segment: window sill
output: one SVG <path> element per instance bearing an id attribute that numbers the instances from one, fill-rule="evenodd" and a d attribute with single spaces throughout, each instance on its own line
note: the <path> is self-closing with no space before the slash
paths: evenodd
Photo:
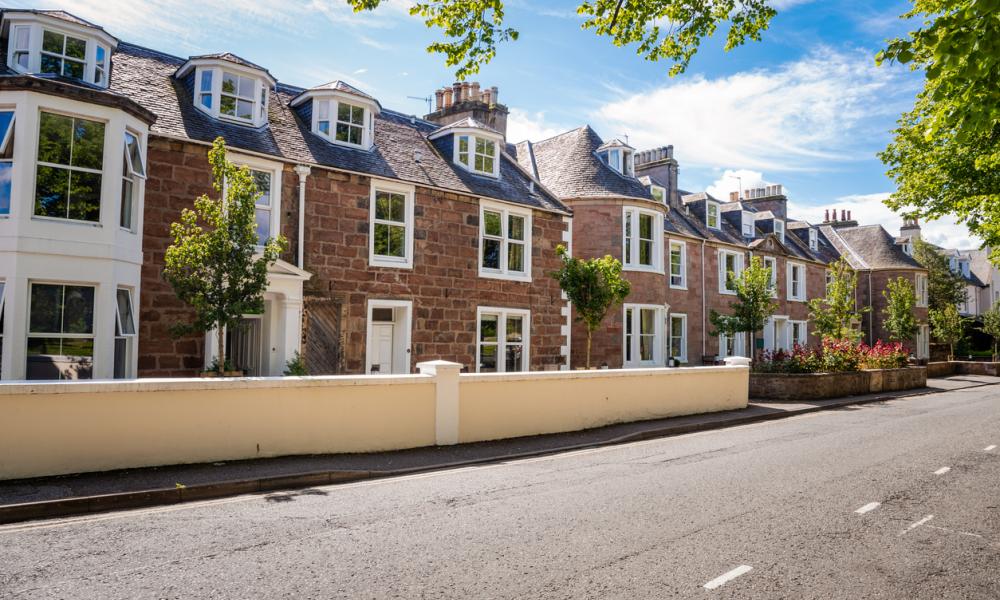
<path id="1" fill-rule="evenodd" d="M 688 286 L 687 288 L 686 284 L 680 285 L 674 285 L 672 284 L 669 286 L 671 290 L 672 289 L 683 291 L 688 291 Z"/>
<path id="2" fill-rule="evenodd" d="M 725 295 L 735 296 L 736 294 L 737 296 L 736 291 L 732 291 L 723 289 L 720 289 L 719 292 L 720 294 Z"/>
<path id="3" fill-rule="evenodd" d="M 623 265 L 623 271 L 640 272 L 646 272 L 660 274 L 662 275 L 666 273 L 663 269 L 652 266 Z"/>
<path id="4" fill-rule="evenodd" d="M 484 271 L 480 269 L 478 276 L 482 278 L 504 280 L 531 283 L 532 279 L 530 273 L 526 274 L 507 274 L 499 272 Z"/>
<path id="5" fill-rule="evenodd" d="M 101 228 L 102 224 L 99 222 L 86 221 L 66 218 L 58 217 L 52 217 L 41 215 L 32 215 L 31 219 L 36 221 L 66 224 L 80 226 L 84 226 L 96 228 Z"/>
<path id="6" fill-rule="evenodd" d="M 381 258 L 372 256 L 369 260 L 369 267 L 382 268 L 411 269 L 413 268 L 413 263 L 409 260 L 394 260 L 385 258 Z"/>

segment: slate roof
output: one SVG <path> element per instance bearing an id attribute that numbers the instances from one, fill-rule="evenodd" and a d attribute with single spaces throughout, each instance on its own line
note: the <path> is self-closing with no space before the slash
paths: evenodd
<path id="1" fill-rule="evenodd" d="M 502 133 L 495 129 L 471 117 L 467 117 L 440 127 L 431 134 L 436 134 L 448 131 L 454 129 L 465 128 L 478 129 L 490 132 L 494 134 L 503 137 Z"/>
<path id="2" fill-rule="evenodd" d="M 340 80 L 336 80 L 304 90 L 302 93 L 313 91 L 325 91 L 330 90 L 342 92 L 370 100 L 376 104 L 381 108 L 380 104 L 376 98 L 347 83 Z"/>
<path id="3" fill-rule="evenodd" d="M 976 276 L 982 286 L 986 287 L 992 279 L 993 265 L 989 258 L 989 250 L 973 250 L 968 252 L 971 258 L 970 265 L 970 272 Z"/>
<path id="4" fill-rule="evenodd" d="M 14 13 L 28 13 L 46 16 L 78 25 L 89 27 L 101 31 L 118 41 L 115 37 L 110 34 L 101 26 L 76 16 L 63 10 L 35 9 L 7 8 L 0 12 L 5 13 L 9 12 Z"/>
<path id="5" fill-rule="evenodd" d="M 193 56 L 189 57 L 189 60 L 194 60 L 213 59 L 225 61 L 265 72 L 268 72 L 267 69 L 259 65 L 232 53 L 228 52 L 222 52 Z"/>
<path id="6" fill-rule="evenodd" d="M 652 200 L 648 190 L 638 179 L 620 174 L 598 158 L 595 152 L 604 143 L 589 125 L 569 131 L 548 139 L 533 143 L 523 143 L 516 145 L 517 159 L 522 165 L 531 164 L 532 158 L 537 170 L 540 181 L 561 199 L 597 197 L 622 197 Z"/>
<path id="7" fill-rule="evenodd" d="M 385 109 L 375 118 L 374 149 L 367 151 L 333 144 L 312 133 L 309 126 L 288 103 L 305 89 L 279 83 L 270 95 L 268 125 L 258 128 L 216 120 L 194 107 L 191 92 L 173 74 L 187 60 L 132 44 L 121 43 L 113 58 L 111 90 L 134 100 L 157 115 L 151 133 L 209 142 L 222 135 L 231 147 L 271 156 L 289 161 L 325 166 L 526 205 L 545 210 L 568 213 L 569 209 L 541 186 L 531 186 L 531 180 L 510 157 L 501 156 L 499 179 L 473 174 L 452 163 L 449 157 L 443 157 L 425 137 L 439 125 Z"/>
<path id="8" fill-rule="evenodd" d="M 820 226 L 821 232 L 848 261 L 853 268 L 862 270 L 873 269 L 923 269 L 917 261 L 903 252 L 901 246 L 897 245 L 894 238 L 880 225 L 872 225 L 836 228 L 829 225 Z"/>

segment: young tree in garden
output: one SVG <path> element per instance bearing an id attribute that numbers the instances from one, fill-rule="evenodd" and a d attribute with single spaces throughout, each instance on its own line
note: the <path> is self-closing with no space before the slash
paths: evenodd
<path id="1" fill-rule="evenodd" d="M 913 246 L 913 258 L 924 267 L 928 269 L 928 286 L 929 308 L 939 310 L 949 305 L 957 305 L 966 301 L 967 297 L 966 284 L 964 279 L 950 269 L 948 258 L 933 245 L 918 239 Z"/>
<path id="2" fill-rule="evenodd" d="M 856 306 L 857 274 L 843 257 L 829 265 L 830 276 L 825 297 L 808 300 L 809 315 L 814 334 L 825 340 L 856 342 L 863 336 L 859 328 L 861 313 Z"/>
<path id="3" fill-rule="evenodd" d="M 883 310 L 883 326 L 889 334 L 890 340 L 904 342 L 912 340 L 918 330 L 918 323 L 914 315 L 915 299 L 915 290 L 910 280 L 903 277 L 898 277 L 894 280 L 888 281 L 886 288 L 882 293 L 887 302 L 886 306 Z"/>
<path id="4" fill-rule="evenodd" d="M 772 297 L 770 268 L 765 267 L 759 256 L 754 256 L 738 278 L 731 279 L 736 295 L 736 301 L 729 304 L 732 314 L 724 315 L 714 310 L 710 311 L 710 322 L 716 329 L 710 333 L 715 336 L 723 334 L 729 337 L 748 332 L 752 356 L 756 332 L 762 330 L 768 318 L 773 315 L 778 306 Z"/>
<path id="5" fill-rule="evenodd" d="M 590 369 L 592 335 L 599 327 L 612 307 L 624 301 L 631 291 L 630 283 L 622 277 L 622 263 L 611 256 L 584 260 L 570 256 L 565 246 L 560 245 L 555 249 L 562 262 L 561 268 L 552 274 L 576 310 L 577 320 L 583 322 L 587 328 L 586 367 Z"/>
<path id="6" fill-rule="evenodd" d="M 992 361 L 998 361 L 998 344 L 1000 344 L 1000 304 L 994 303 L 992 307 L 981 315 L 982 323 L 980 330 L 991 338 L 992 344 Z"/>
<path id="7" fill-rule="evenodd" d="M 963 339 L 966 319 L 961 316 L 954 304 L 939 310 L 933 310 L 929 312 L 932 337 L 949 346 L 949 361 L 954 359 L 955 346 Z"/>
<path id="8" fill-rule="evenodd" d="M 262 195 L 247 167 L 238 167 L 227 160 L 224 140 L 218 137 L 207 155 L 213 174 L 213 186 L 219 197 L 204 195 L 194 200 L 194 210 L 184 208 L 179 222 L 172 223 L 170 231 L 174 241 L 165 254 L 164 276 L 181 300 L 191 306 L 195 314 L 194 322 L 173 326 L 176 334 L 217 331 L 218 351 L 217 369 L 220 374 L 225 370 L 225 327 L 238 327 L 243 315 L 263 313 L 264 309 L 263 293 L 267 285 L 267 271 L 288 244 L 282 236 L 258 241 L 255 216 L 255 201 Z"/>

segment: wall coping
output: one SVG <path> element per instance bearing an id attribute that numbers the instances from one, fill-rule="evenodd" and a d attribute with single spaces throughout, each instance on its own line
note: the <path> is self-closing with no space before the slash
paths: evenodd
<path id="1" fill-rule="evenodd" d="M 709 376 L 722 372 L 728 373 L 741 369 L 749 371 L 749 367 L 709 366 L 692 367 L 608 369 L 561 371 L 545 371 L 506 373 L 465 373 L 459 375 L 460 382 L 482 382 L 540 380 L 562 380 L 594 378 L 649 377 L 668 375 L 693 374 L 705 376 Z"/>
<path id="2" fill-rule="evenodd" d="M 52 381 L 48 382 L 16 381 L 0 383 L 0 396 L 41 394 L 106 393 L 146 391 L 192 391 L 228 389 L 232 390 L 266 388 L 276 389 L 291 388 L 335 387 L 413 384 L 433 384 L 433 376 L 423 374 L 395 375 L 380 375 L 345 375 L 289 377 L 195 378 L 155 378 L 131 380 Z"/>

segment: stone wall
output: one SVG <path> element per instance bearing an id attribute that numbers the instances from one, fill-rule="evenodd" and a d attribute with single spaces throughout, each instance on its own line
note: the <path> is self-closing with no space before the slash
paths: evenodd
<path id="1" fill-rule="evenodd" d="M 805 401 L 920 388 L 926 386 L 927 372 L 926 367 L 907 367 L 899 369 L 883 369 L 838 373 L 779 374 L 765 373 L 752 373 L 750 377 L 750 397 L 755 399 Z"/>
<path id="2" fill-rule="evenodd" d="M 927 364 L 928 376 L 934 378 L 961 374 L 962 375 L 971 375 L 1000 376 L 1000 363 L 996 362 L 974 361 L 943 361 L 939 362 L 931 362 Z"/>

